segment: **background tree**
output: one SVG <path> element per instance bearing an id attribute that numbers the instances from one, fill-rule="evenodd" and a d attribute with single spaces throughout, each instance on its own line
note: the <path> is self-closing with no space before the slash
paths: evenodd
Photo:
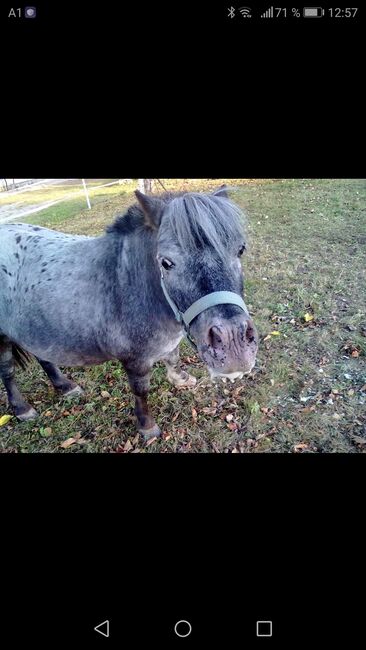
<path id="1" fill-rule="evenodd" d="M 145 194 L 146 194 L 152 191 L 152 179 L 138 179 L 138 186 L 139 190 Z"/>

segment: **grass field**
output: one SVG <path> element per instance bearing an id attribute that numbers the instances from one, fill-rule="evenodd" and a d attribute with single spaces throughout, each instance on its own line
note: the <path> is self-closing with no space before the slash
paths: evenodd
<path id="1" fill-rule="evenodd" d="M 190 391 L 174 389 L 167 381 L 164 366 L 157 365 L 153 374 L 150 402 L 153 413 L 163 432 L 162 438 L 145 445 L 135 431 L 132 397 L 123 370 L 118 362 L 110 362 L 98 367 L 67 369 L 67 373 L 85 388 L 85 395 L 75 401 L 62 400 L 56 395 L 38 365 L 32 364 L 26 372 L 18 371 L 18 385 L 28 400 L 40 413 L 39 420 L 21 424 L 14 418 L 0 428 L 0 450 L 4 452 L 110 452 L 133 453 L 207 452 L 242 453 L 274 452 L 297 453 L 344 452 L 361 453 L 366 451 L 366 300 L 366 183 L 361 180 L 227 180 L 233 188 L 231 196 L 246 212 L 249 247 L 243 262 L 245 273 L 245 299 L 260 333 L 260 343 L 256 367 L 250 376 L 234 384 L 211 384 L 203 366 L 188 345 L 182 343 L 183 366 L 199 379 L 196 388 Z M 66 232 L 96 235 L 133 201 L 134 182 L 100 194 L 91 211 L 76 202 L 66 202 L 32 216 L 26 221 Z M 219 186 L 224 181 L 162 180 L 167 189 L 207 190 Z M 0 417 L 8 412 L 4 390 L 0 389 Z"/>

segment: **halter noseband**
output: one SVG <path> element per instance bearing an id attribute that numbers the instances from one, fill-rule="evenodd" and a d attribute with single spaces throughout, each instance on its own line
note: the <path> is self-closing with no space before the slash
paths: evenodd
<path id="1" fill-rule="evenodd" d="M 221 304 L 233 304 L 239 307 L 248 315 L 248 312 L 243 299 L 236 293 L 228 291 L 218 291 L 207 294 L 196 301 L 184 312 L 181 312 L 169 295 L 164 282 L 163 272 L 161 268 L 161 285 L 164 295 L 174 314 L 175 318 L 184 328 L 186 337 L 194 348 L 198 349 L 196 344 L 190 335 L 189 328 L 192 321 L 202 312 L 211 307 Z"/>

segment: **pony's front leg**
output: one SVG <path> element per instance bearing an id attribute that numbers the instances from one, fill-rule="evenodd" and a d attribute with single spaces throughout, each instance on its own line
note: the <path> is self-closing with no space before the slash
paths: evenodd
<path id="1" fill-rule="evenodd" d="M 149 411 L 147 400 L 150 384 L 151 368 L 143 370 L 134 368 L 129 368 L 125 366 L 130 386 L 135 396 L 135 414 L 137 419 L 138 431 L 147 439 L 152 437 L 161 435 L 161 431 Z"/>
<path id="2" fill-rule="evenodd" d="M 164 360 L 167 370 L 167 375 L 168 381 L 177 387 L 184 387 L 191 388 L 195 386 L 196 382 L 196 378 L 185 371 L 181 369 L 180 365 L 179 348 L 179 344 Z"/>

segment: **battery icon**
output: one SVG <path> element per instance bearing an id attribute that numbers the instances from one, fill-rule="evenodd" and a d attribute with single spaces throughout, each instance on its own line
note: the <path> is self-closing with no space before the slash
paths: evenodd
<path id="1" fill-rule="evenodd" d="M 303 17 L 321 17 L 324 15 L 324 11 L 325 10 L 320 7 L 305 7 L 303 10 Z"/>

